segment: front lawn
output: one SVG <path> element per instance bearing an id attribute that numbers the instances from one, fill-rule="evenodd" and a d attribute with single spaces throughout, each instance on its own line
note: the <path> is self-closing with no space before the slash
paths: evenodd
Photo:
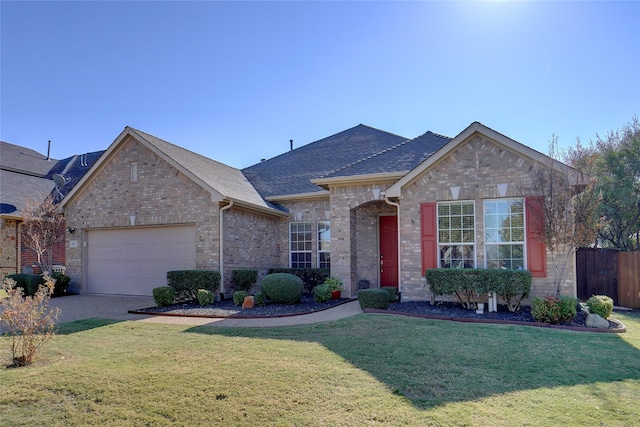
<path id="1" fill-rule="evenodd" d="M 353 426 L 359 425 L 508 426 L 587 425 L 636 426 L 640 417 L 640 312 L 629 315 L 614 314 L 628 327 L 625 334 L 572 332 L 521 326 L 471 324 L 380 315 L 363 314 L 333 323 L 274 329 L 226 329 L 211 327 L 190 327 L 139 322 L 117 322 L 94 319 L 61 325 L 60 335 L 44 348 L 41 359 L 32 368 L 6 369 L 9 357 L 7 337 L 0 337 L 0 426 L 248 425 Z"/>

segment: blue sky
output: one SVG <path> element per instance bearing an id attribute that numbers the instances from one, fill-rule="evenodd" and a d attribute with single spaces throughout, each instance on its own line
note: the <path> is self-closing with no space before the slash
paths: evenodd
<path id="1" fill-rule="evenodd" d="M 430 131 L 453 137 L 475 120 L 546 154 L 553 133 L 558 136 L 561 147 L 574 146 L 577 136 L 585 142 L 627 123 L 640 112 L 640 2 L 213 2 L 122 1 L 100 2 L 17 2 L 3 0 L 0 4 L 1 43 L 0 139 L 45 153 L 51 139 L 54 159 L 107 148 L 127 124 L 240 169 L 286 151 L 292 138 L 296 147 L 326 137 L 361 123 L 410 138 Z"/>

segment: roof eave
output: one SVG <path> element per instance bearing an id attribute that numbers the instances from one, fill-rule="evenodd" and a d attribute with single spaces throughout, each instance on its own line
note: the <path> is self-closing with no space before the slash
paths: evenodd
<path id="1" fill-rule="evenodd" d="M 328 188 L 329 186 L 344 185 L 355 185 L 365 183 L 391 181 L 396 181 L 407 175 L 408 171 L 402 171 L 400 172 L 392 172 L 367 174 L 348 176 L 342 176 L 326 178 L 320 178 L 311 180 L 311 182 L 324 188 Z"/>
<path id="2" fill-rule="evenodd" d="M 312 192 L 280 195 L 267 197 L 265 198 L 267 201 L 276 203 L 279 202 L 283 202 L 295 200 L 306 200 L 323 199 L 329 197 L 329 190 L 320 190 L 322 191 Z"/>

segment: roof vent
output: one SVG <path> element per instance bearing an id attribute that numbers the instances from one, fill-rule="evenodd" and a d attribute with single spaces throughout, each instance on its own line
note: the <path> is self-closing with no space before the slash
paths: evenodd
<path id="1" fill-rule="evenodd" d="M 290 149 L 292 152 L 293 148 L 293 139 L 290 139 Z"/>

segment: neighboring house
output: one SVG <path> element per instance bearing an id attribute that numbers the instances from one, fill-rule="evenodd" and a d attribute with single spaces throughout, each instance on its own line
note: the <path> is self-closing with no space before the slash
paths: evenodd
<path id="1" fill-rule="evenodd" d="M 55 160 L 31 149 L 0 141 L 0 277 L 20 272 L 25 268 L 36 264 L 37 258 L 33 251 L 23 246 L 21 233 L 22 211 L 29 204 L 42 202 L 51 194 L 58 202 L 77 183 L 80 178 L 100 156 L 102 152 L 90 153 L 61 160 Z M 62 243 L 53 248 L 53 263 L 65 265 L 65 245 Z M 64 182 L 60 181 L 59 189 L 53 179 L 54 174 L 64 178 Z"/>
<path id="2" fill-rule="evenodd" d="M 431 297 L 423 275 L 426 268 L 467 266 L 530 269 L 534 276 L 532 296 L 551 294 L 554 289 L 546 275 L 551 268 L 544 245 L 537 240 L 525 196 L 532 193 L 530 175 L 535 167 L 549 164 L 549 158 L 475 121 L 453 139 L 429 132 L 411 140 L 363 125 L 355 127 L 240 170 L 225 165 L 127 126 L 90 170 L 60 203 L 69 226 L 76 230 L 67 236 L 67 271 L 77 292 L 150 295 L 152 288 L 166 284 L 166 271 L 176 269 L 210 269 L 222 271 L 222 291 L 227 297 L 232 293 L 231 270 L 251 267 L 264 275 L 270 267 L 329 267 L 332 275 L 344 282 L 343 295 L 354 297 L 360 285 L 399 287 L 403 300 L 427 300 Z M 575 296 L 573 267 L 561 292 Z M 559 170 L 569 170 L 565 165 L 557 164 Z"/>

